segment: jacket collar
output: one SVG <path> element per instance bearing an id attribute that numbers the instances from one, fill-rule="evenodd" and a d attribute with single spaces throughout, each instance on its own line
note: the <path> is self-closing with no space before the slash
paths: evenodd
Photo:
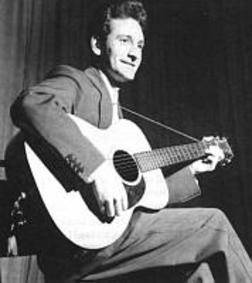
<path id="1" fill-rule="evenodd" d="M 99 70 L 93 67 L 89 67 L 84 71 L 87 76 L 93 85 L 97 90 L 100 94 L 100 116 L 99 127 L 104 128 L 106 128 L 111 124 L 112 120 L 112 107 L 111 102 L 110 95 L 104 81 L 103 80 L 100 74 Z M 122 115 L 121 110 L 119 107 L 119 114 L 120 118 Z"/>

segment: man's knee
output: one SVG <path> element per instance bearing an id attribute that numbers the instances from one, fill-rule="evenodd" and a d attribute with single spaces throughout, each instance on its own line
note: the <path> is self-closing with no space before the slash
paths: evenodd
<path id="1" fill-rule="evenodd" d="M 217 208 L 211 208 L 211 210 L 215 217 L 222 219 L 226 219 L 227 221 L 227 218 L 225 214 L 221 209 Z"/>
<path id="2" fill-rule="evenodd" d="M 231 226 L 231 224 L 226 215 L 223 211 L 217 208 L 209 208 L 210 218 L 210 223 L 214 223 L 214 225 L 219 227 L 220 229 L 225 230 L 229 229 Z"/>

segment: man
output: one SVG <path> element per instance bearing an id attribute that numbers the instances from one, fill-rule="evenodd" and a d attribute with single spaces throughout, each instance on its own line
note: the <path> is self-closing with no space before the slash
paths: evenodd
<path id="1" fill-rule="evenodd" d="M 100 12 L 99 16 L 95 19 L 90 41 L 95 61 L 94 66 L 82 71 L 66 66 L 59 66 L 41 83 L 22 92 L 12 107 L 11 112 L 14 123 L 22 130 L 28 142 L 38 153 L 45 152 L 47 156 L 45 160 L 53 170 L 54 166 L 49 160 L 50 155 L 61 164 L 63 163 L 61 175 L 62 181 L 69 185 L 68 177 L 84 189 L 88 190 L 91 183 L 101 214 L 111 218 L 121 217 L 128 208 L 128 197 L 119 177 L 114 177 L 113 170 L 107 165 L 108 161 L 102 154 L 79 129 L 67 113 L 71 113 L 104 130 L 117 122 L 123 116 L 118 103 L 118 92 L 125 82 L 132 81 L 141 63 L 145 39 L 146 13 L 141 2 L 137 0 L 113 1 Z M 252 266 L 248 255 L 230 224 L 222 212 L 216 209 L 176 209 L 167 208 L 154 212 L 136 209 L 128 226 L 121 237 L 105 248 L 97 249 L 82 249 L 68 253 L 63 246 L 51 239 L 43 242 L 40 254 L 40 263 L 48 282 L 79 282 L 114 279 L 121 280 L 123 275 L 133 273 L 135 277 L 139 271 L 162 268 L 164 274 L 156 281 L 197 282 L 201 280 L 205 282 L 252 282 Z M 176 202 L 182 202 L 200 194 L 195 176 L 200 173 L 214 170 L 217 164 L 223 157 L 223 151 L 217 146 L 211 146 L 206 152 L 209 157 L 194 162 L 189 166 L 166 178 L 168 193 L 166 199 L 167 205 Z M 176 279 L 167 276 L 170 269 L 175 270 Z"/>

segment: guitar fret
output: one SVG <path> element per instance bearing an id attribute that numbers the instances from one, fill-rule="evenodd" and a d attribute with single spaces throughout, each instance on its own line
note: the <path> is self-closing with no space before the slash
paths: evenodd
<path id="1" fill-rule="evenodd" d="M 186 156 L 184 157 L 189 159 L 190 158 L 190 154 L 189 153 L 187 149 L 186 151 L 186 149 L 183 145 L 182 148 L 182 156 Z"/>

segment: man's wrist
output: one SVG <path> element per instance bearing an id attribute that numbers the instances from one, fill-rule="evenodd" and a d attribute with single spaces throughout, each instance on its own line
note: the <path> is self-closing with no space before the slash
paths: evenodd
<path id="1" fill-rule="evenodd" d="M 92 183 L 97 177 L 98 176 L 102 173 L 105 172 L 105 171 L 107 167 L 107 162 L 105 161 L 99 165 L 88 177 L 87 179 L 88 183 Z"/>

